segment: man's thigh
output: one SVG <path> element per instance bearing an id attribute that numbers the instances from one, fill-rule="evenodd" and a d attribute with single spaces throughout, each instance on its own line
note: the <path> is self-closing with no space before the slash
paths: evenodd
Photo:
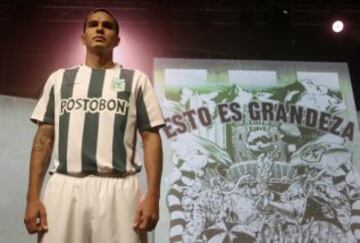
<path id="1" fill-rule="evenodd" d="M 50 178 L 45 190 L 43 197 L 43 201 L 47 210 L 49 231 L 39 237 L 41 243 L 95 243 L 99 242 L 116 243 L 130 243 L 147 242 L 146 233 L 139 234 L 133 230 L 133 225 L 136 211 L 140 198 L 140 192 L 137 176 L 130 176 L 123 178 L 117 178 L 93 176 L 89 176 L 81 178 L 64 175 L 55 174 Z"/>
<path id="2" fill-rule="evenodd" d="M 47 211 L 48 231 L 45 233 L 39 235 L 39 242 L 44 243 L 91 243 L 90 220 L 88 198 L 89 195 L 83 190 L 80 189 L 80 182 L 74 178 L 65 175 L 53 174 L 50 178 L 46 186 L 43 196 L 43 202 Z"/>
<path id="3" fill-rule="evenodd" d="M 93 210 L 94 220 L 92 220 L 92 238 L 93 242 L 104 242 L 121 243 L 125 242 L 130 243 L 146 242 L 146 234 L 138 234 L 133 228 L 136 211 L 140 198 L 140 194 L 138 178 L 135 176 L 129 176 L 125 178 L 112 178 L 98 179 L 102 182 L 97 184 L 103 187 L 97 191 L 97 200 L 94 201 Z"/>

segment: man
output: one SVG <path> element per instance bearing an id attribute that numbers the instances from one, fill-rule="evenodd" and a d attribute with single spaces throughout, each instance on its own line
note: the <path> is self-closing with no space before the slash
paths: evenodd
<path id="1" fill-rule="evenodd" d="M 162 166 L 162 157 L 161 142 L 158 129 L 165 124 L 150 82 L 144 74 L 136 70 L 123 69 L 113 61 L 113 49 L 120 43 L 118 22 L 107 9 L 94 9 L 86 18 L 81 39 L 86 48 L 85 64 L 71 69 L 61 69 L 51 74 L 45 85 L 44 89 L 31 117 L 38 125 L 31 154 L 27 203 L 24 222 L 30 234 L 39 233 L 39 242 L 63 243 L 112 242 L 125 243 L 138 242 L 146 232 L 154 229 L 158 221 L 159 211 L 160 182 Z M 141 169 L 134 161 L 134 153 L 137 131 L 139 129 L 144 146 L 144 160 L 147 177 L 147 191 L 141 201 L 136 173 Z M 54 167 L 42 198 L 40 196 L 42 182 L 50 161 L 52 150 L 54 150 Z"/>

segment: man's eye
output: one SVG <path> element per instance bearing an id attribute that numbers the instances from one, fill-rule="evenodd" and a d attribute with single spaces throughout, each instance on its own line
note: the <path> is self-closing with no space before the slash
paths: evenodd
<path id="1" fill-rule="evenodd" d="M 88 23 L 88 27 L 95 27 L 99 24 L 97 22 L 93 21 L 92 21 Z"/>
<path id="2" fill-rule="evenodd" d="M 106 28 L 110 29 L 114 29 L 114 25 L 113 24 L 109 22 L 105 22 L 104 24 L 103 22 L 103 26 Z"/>

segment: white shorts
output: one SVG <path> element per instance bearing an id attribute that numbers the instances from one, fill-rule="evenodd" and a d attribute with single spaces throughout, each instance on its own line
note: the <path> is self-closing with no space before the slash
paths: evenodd
<path id="1" fill-rule="evenodd" d="M 77 177 L 65 175 L 56 173 L 49 178 L 43 197 L 43 202 L 47 211 L 48 230 L 46 233 L 39 235 L 39 242 L 44 243 L 131 243 L 146 242 L 146 233 L 140 235 L 133 230 L 136 208 L 140 199 L 139 181 L 136 175 L 131 175 L 123 178 L 115 177 L 91 176 Z"/>

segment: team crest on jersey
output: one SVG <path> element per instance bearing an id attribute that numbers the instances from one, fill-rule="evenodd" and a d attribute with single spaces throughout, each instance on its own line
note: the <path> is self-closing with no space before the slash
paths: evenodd
<path id="1" fill-rule="evenodd" d="M 121 79 L 117 77 L 116 77 L 112 79 L 111 86 L 110 88 L 115 91 L 120 92 L 125 90 L 125 79 Z"/>

